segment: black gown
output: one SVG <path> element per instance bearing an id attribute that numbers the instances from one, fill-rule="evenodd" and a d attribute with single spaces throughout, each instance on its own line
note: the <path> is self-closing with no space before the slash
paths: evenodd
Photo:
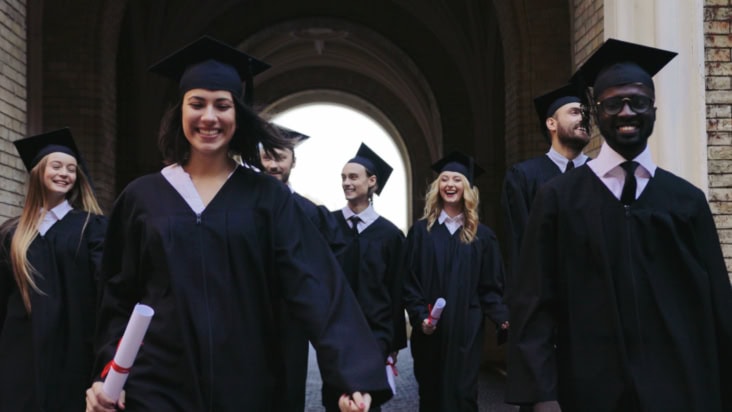
<path id="1" fill-rule="evenodd" d="M 502 301 L 503 279 L 503 265 L 497 240 L 493 232 L 482 223 L 478 227 L 476 239 L 469 244 L 462 243 L 459 238 L 462 228 L 451 235 L 445 225 L 435 222 L 431 230 L 427 231 L 427 221 L 423 219 L 415 223 L 407 236 L 405 269 L 406 275 L 403 300 L 412 326 L 411 349 L 414 360 L 414 373 L 419 385 L 420 411 L 477 411 L 477 386 L 483 339 L 484 316 L 488 316 L 497 326 L 508 320 L 508 311 Z M 439 296 L 446 300 L 446 306 L 433 335 L 424 335 L 420 324 L 429 316 L 428 304 L 433 304 Z"/>
<path id="2" fill-rule="evenodd" d="M 507 391 L 507 402 L 522 403 L 558 399 L 564 411 L 696 411 L 715 412 L 732 410 L 732 291 L 712 216 L 703 193 L 687 182 L 659 168 L 638 199 L 626 210 L 588 166 L 582 166 L 547 183 L 540 191 L 533 206 L 522 249 L 519 282 L 512 302 Z"/>
<path id="3" fill-rule="evenodd" d="M 283 302 L 281 341 L 283 369 L 276 385 L 279 401 L 276 406 L 277 410 L 285 412 L 303 411 L 305 407 L 309 346 L 306 333 L 299 321 L 287 311 L 287 305 Z M 326 241 L 335 254 L 345 246 L 345 240 L 336 220 L 327 208 L 317 205 L 308 199 L 293 191 L 295 202 L 315 226 Z"/>
<path id="4" fill-rule="evenodd" d="M 549 180 L 563 173 L 558 166 L 545 154 L 516 164 L 509 168 L 505 176 L 501 196 L 501 207 L 503 211 L 507 241 L 504 248 L 507 258 L 506 271 L 508 275 L 506 281 L 506 299 L 511 288 L 511 281 L 515 274 L 518 264 L 519 252 L 531 205 L 539 188 Z"/>
<path id="5" fill-rule="evenodd" d="M 156 311 L 126 385 L 128 411 L 272 411 L 281 399 L 274 389 L 277 373 L 281 368 L 279 302 L 284 299 L 316 348 L 323 379 L 346 393 L 358 390 L 370 392 L 377 405 L 391 396 L 380 362 L 380 353 L 353 295 L 345 282 L 335 259 L 315 227 L 296 205 L 290 191 L 276 180 L 239 166 L 201 214 L 196 214 L 160 173 L 144 176 L 131 183 L 119 197 L 112 212 L 103 262 L 102 293 L 99 321 L 97 372 L 111 359 L 134 304 L 139 301 L 153 307 Z"/>
<path id="6" fill-rule="evenodd" d="M 72 209 L 42 236 L 38 235 L 29 248 L 27 258 L 40 275 L 34 278 L 43 295 L 31 290 L 31 316 L 27 313 L 11 269 L 8 252 L 12 235 L 11 230 L 3 240 L 3 248 L 0 252 L 0 411 L 27 412 L 50 411 L 74 412 L 83 411 L 85 407 L 85 392 L 91 383 L 93 359 L 93 341 L 98 277 L 107 218 Z"/>
<path id="7" fill-rule="evenodd" d="M 404 234 L 392 222 L 380 216 L 355 238 L 341 210 L 331 212 L 338 222 L 346 240 L 346 245 L 341 252 L 337 254 L 339 262 L 366 318 L 373 335 L 379 345 L 381 356 L 380 365 L 385 378 L 385 362 L 388 355 L 406 346 L 406 327 L 400 301 L 400 286 L 403 278 L 400 271 Z M 333 405 L 333 398 L 340 395 L 324 384 L 323 393 L 323 401 L 325 405 Z"/>

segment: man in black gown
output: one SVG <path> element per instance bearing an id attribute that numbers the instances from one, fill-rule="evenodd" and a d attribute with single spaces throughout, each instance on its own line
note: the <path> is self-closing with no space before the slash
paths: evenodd
<path id="1" fill-rule="evenodd" d="M 540 190 L 532 208 L 521 253 L 518 282 L 512 299 L 507 400 L 512 403 L 534 405 L 534 411 L 732 411 L 732 290 L 710 209 L 702 191 L 653 163 L 647 145 L 655 120 L 653 77 L 676 53 L 610 39 L 583 65 L 573 79 L 591 87 L 597 123 L 605 141 L 597 158 L 573 172 L 551 180 Z"/>
<path id="2" fill-rule="evenodd" d="M 535 98 L 534 103 L 542 133 L 551 146 L 546 154 L 515 164 L 506 172 L 501 197 L 501 205 L 504 214 L 507 237 L 506 248 L 508 259 L 508 275 L 505 294 L 510 291 L 511 282 L 517 268 L 519 252 L 531 205 L 539 188 L 549 180 L 584 163 L 589 159 L 582 151 L 589 141 L 588 128 L 588 118 L 581 103 L 581 94 L 577 86 L 568 84 Z"/>
<path id="3" fill-rule="evenodd" d="M 278 376 L 277 391 L 280 395 L 279 410 L 288 412 L 305 411 L 305 401 L 309 347 L 307 338 L 299 323 L 288 313 L 283 302 L 280 322 L 283 326 L 280 334 L 282 349 L 282 372 Z M 332 250 L 337 251 L 344 246 L 345 242 L 335 219 L 325 207 L 317 205 L 308 199 L 295 192 L 289 181 L 290 174 L 296 163 L 294 147 L 306 140 L 309 136 L 287 128 L 277 125 L 278 129 L 282 136 L 287 138 L 293 142 L 293 148 L 278 148 L 272 149 L 278 154 L 279 160 L 260 147 L 260 158 L 262 169 L 265 173 L 279 180 L 288 186 L 298 207 L 302 209 L 330 245 Z"/>

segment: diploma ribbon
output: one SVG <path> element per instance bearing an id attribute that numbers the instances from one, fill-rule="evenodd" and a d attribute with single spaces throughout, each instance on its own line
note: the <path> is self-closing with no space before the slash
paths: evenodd
<path id="1" fill-rule="evenodd" d="M 430 304 L 428 304 L 428 324 L 432 325 L 432 305 Z"/>
<path id="2" fill-rule="evenodd" d="M 130 368 L 125 368 L 121 366 L 114 362 L 114 358 L 111 361 L 106 364 L 101 374 L 101 378 L 105 378 L 111 369 L 119 373 L 126 374 L 130 373 Z"/>
<path id="3" fill-rule="evenodd" d="M 126 374 L 130 373 L 130 368 L 123 367 L 118 364 L 112 359 L 106 364 L 101 373 L 101 378 L 105 378 L 111 369 L 119 373 Z M 118 341 L 116 349 L 117 348 L 118 350 L 121 343 L 121 337 Z"/>
<path id="4" fill-rule="evenodd" d="M 398 371 L 395 365 L 395 364 L 391 358 L 390 356 L 387 360 L 386 364 L 391 367 L 393 375 L 396 376 L 398 376 Z"/>

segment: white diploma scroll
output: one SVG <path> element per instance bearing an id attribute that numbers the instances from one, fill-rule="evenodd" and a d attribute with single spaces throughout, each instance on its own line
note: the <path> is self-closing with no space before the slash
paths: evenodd
<path id="1" fill-rule="evenodd" d="M 116 402 L 120 395 L 129 374 L 129 370 L 132 366 L 137 355 L 147 329 L 154 314 L 154 310 L 149 306 L 137 303 L 134 308 L 124 333 L 120 341 L 113 360 L 108 366 L 108 372 L 103 385 L 103 392 Z"/>
<path id="2" fill-rule="evenodd" d="M 398 373 L 392 357 L 393 356 L 389 356 L 387 360 L 386 371 L 388 383 L 394 395 L 396 395 L 395 377 Z"/>
<path id="3" fill-rule="evenodd" d="M 446 304 L 446 300 L 442 298 L 438 298 L 435 302 L 431 310 L 429 320 L 431 324 L 436 326 L 441 316 L 441 314 Z"/>

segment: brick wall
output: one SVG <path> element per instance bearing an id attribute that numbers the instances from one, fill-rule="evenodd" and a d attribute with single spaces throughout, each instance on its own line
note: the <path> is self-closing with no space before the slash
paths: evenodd
<path id="1" fill-rule="evenodd" d="M 573 0 L 571 4 L 571 19 L 573 40 L 572 41 L 574 50 L 573 57 L 573 66 L 575 71 L 604 41 L 604 19 L 603 0 Z M 595 128 L 592 138 L 585 151 L 589 155 L 593 157 L 596 156 L 602 142 L 599 133 Z"/>
<path id="2" fill-rule="evenodd" d="M 0 221 L 6 220 L 6 218 L 19 215 L 24 195 L 26 174 L 12 142 L 26 135 L 27 114 L 26 103 L 26 0 L 5 0 L 0 3 Z"/>
<path id="3" fill-rule="evenodd" d="M 732 3 L 728 0 L 705 0 L 704 14 L 706 88 L 707 135 L 708 141 L 709 199 L 719 233 L 728 270 L 732 272 L 732 32 L 730 28 L 732 17 Z"/>

